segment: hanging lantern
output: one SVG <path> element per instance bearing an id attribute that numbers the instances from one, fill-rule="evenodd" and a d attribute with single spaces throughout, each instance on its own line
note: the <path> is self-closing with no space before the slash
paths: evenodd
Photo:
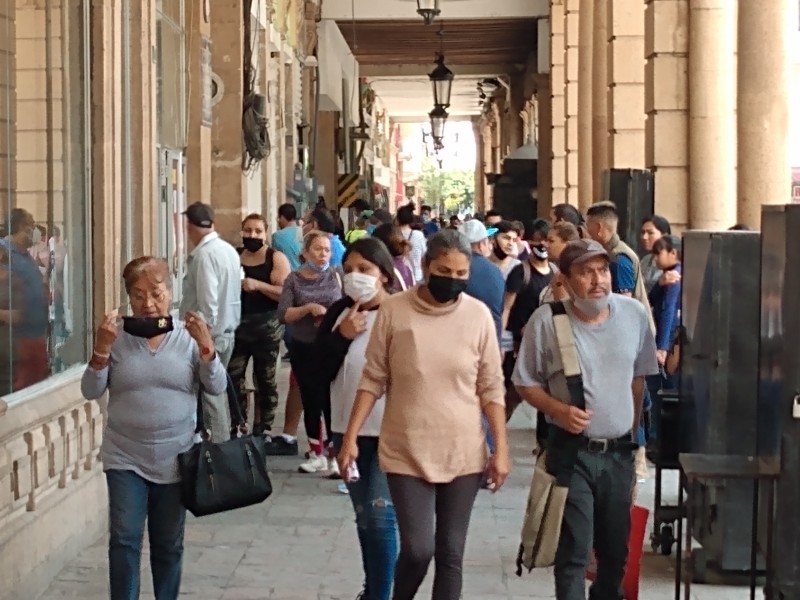
<path id="1" fill-rule="evenodd" d="M 446 108 L 450 106 L 451 93 L 454 76 L 453 72 L 445 65 L 445 58 L 443 54 L 439 54 L 435 62 L 436 66 L 434 70 L 428 75 L 433 88 L 434 104 Z"/>
<path id="2" fill-rule="evenodd" d="M 448 117 L 449 116 L 444 107 L 440 105 L 436 105 L 432 111 L 429 114 L 432 136 L 434 140 L 442 140 L 444 136 L 444 129 L 445 123 Z"/>
<path id="3" fill-rule="evenodd" d="M 423 19 L 426 25 L 431 25 L 435 19 L 441 12 L 439 5 L 439 0 L 417 0 L 417 12 Z"/>

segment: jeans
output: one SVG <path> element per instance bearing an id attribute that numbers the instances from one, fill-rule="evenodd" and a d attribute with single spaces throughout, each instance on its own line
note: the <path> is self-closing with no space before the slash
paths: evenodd
<path id="1" fill-rule="evenodd" d="M 346 483 L 355 512 L 357 531 L 360 545 L 365 576 L 365 589 L 364 600 L 390 600 L 398 549 L 397 523 L 395 509 L 390 495 L 387 477 L 380 469 L 378 459 L 378 438 L 362 436 L 357 439 L 359 454 L 357 462 L 360 478 L 358 482 Z M 333 434 L 333 440 L 337 453 L 341 448 L 342 434 Z"/>
<path id="2" fill-rule="evenodd" d="M 145 523 L 147 523 L 150 547 L 150 560 L 155 600 L 174 600 L 178 598 L 181 580 L 185 516 L 185 510 L 182 504 L 179 484 L 156 484 L 148 481 L 132 471 L 120 470 L 108 470 L 106 474 L 109 497 L 110 538 L 109 542 L 110 600 L 138 600 L 140 593 L 140 565 Z"/>
<path id="3" fill-rule="evenodd" d="M 490 455 L 493 455 L 495 451 L 495 443 L 488 420 L 484 415 L 483 417 L 483 426 L 485 434 L 486 440 Z"/>
<path id="4" fill-rule="evenodd" d="M 634 455 L 631 451 L 596 453 L 580 450 L 569 484 L 568 495 L 562 522 L 561 534 L 555 560 L 556 600 L 586 600 L 585 574 L 593 548 L 597 561 L 596 581 L 590 586 L 589 600 L 622 600 L 621 587 L 627 561 L 634 472 Z M 561 460 L 557 444 L 549 444 L 547 459 L 548 471 Z"/>
<path id="5" fill-rule="evenodd" d="M 434 484 L 413 476 L 388 474 L 389 487 L 396 511 L 401 543 L 400 553 L 396 564 L 393 600 L 413 600 L 428 570 L 431 559 L 435 559 L 435 571 L 432 597 L 436 600 L 460 600 L 463 582 L 463 557 L 473 504 L 483 478 L 483 472 L 458 477 L 448 483 Z"/>

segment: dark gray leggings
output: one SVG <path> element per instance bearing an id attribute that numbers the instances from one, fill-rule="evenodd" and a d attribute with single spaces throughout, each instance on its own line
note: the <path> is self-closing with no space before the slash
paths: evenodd
<path id="1" fill-rule="evenodd" d="M 435 557 L 435 571 L 432 600 L 459 600 L 462 589 L 462 571 L 465 543 L 473 505 L 483 477 L 482 472 L 459 477 L 447 484 L 433 484 L 412 476 L 388 474 L 388 482 L 396 513 L 400 539 L 400 551 L 395 570 L 393 600 L 412 600 L 426 575 L 431 559 Z"/>

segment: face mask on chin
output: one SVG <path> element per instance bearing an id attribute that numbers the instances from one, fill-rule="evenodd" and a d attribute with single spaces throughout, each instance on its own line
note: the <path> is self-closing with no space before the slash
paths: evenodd
<path id="1" fill-rule="evenodd" d="M 351 272 L 344 275 L 343 280 L 343 292 L 355 302 L 369 302 L 378 294 L 378 278 L 364 273 Z"/>
<path id="2" fill-rule="evenodd" d="M 455 300 L 465 291 L 468 281 L 465 279 L 458 279 L 444 276 L 434 275 L 429 275 L 427 279 L 427 287 L 433 298 L 439 303 L 444 304 Z"/>
<path id="3" fill-rule="evenodd" d="M 531 247 L 533 256 L 537 259 L 543 261 L 549 259 L 549 254 L 547 246 L 543 244 L 536 244 Z"/>
<path id="4" fill-rule="evenodd" d="M 123 330 L 130 335 L 148 339 L 173 331 L 174 327 L 172 316 L 147 317 L 125 316 L 123 319 Z"/>
<path id="5" fill-rule="evenodd" d="M 508 255 L 498 244 L 494 244 L 493 248 L 493 252 L 496 258 L 500 260 L 504 260 Z"/>
<path id="6" fill-rule="evenodd" d="M 313 271 L 317 273 L 322 273 L 327 271 L 330 267 L 330 263 L 331 262 L 327 261 L 320 265 L 312 261 L 306 261 L 306 265 Z"/>
<path id="7" fill-rule="evenodd" d="M 259 238 L 247 237 L 243 237 L 242 240 L 243 247 L 248 251 L 252 253 L 258 252 L 264 245 L 264 240 Z"/>
<path id="8" fill-rule="evenodd" d="M 588 298 L 579 298 L 569 284 L 565 284 L 573 302 L 573 306 L 588 318 L 593 319 L 598 317 L 608 308 L 610 301 L 610 295 L 608 293 L 601 297 L 597 298 L 592 297 Z"/>

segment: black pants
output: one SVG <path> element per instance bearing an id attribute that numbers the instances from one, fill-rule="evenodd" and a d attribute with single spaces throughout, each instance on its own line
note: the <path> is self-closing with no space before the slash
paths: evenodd
<path id="1" fill-rule="evenodd" d="M 568 495 L 555 562 L 556 600 L 586 600 L 585 575 L 593 548 L 597 559 L 597 577 L 590 589 L 589 600 L 622 600 L 621 587 L 627 560 L 630 525 L 630 513 L 634 480 L 634 453 L 630 451 L 596 453 L 580 450 L 570 482 Z M 548 472 L 559 464 L 559 444 L 549 444 L 547 452 Z"/>
<path id="2" fill-rule="evenodd" d="M 316 356 L 313 343 L 308 343 L 292 340 L 290 354 L 290 361 L 293 372 L 297 380 L 302 402 L 304 414 L 303 415 L 306 432 L 309 439 L 323 443 L 327 441 L 321 439 L 320 419 L 324 417 L 327 435 L 330 439 L 331 431 L 331 414 L 330 391 L 329 386 L 320 383 L 316 366 Z"/>
<path id="3" fill-rule="evenodd" d="M 504 354 L 502 365 L 506 392 L 505 396 L 506 404 L 506 421 L 508 422 L 517 408 L 522 403 L 522 399 L 517 391 L 512 381 L 512 377 L 516 363 L 516 359 L 513 352 L 509 351 Z M 537 411 L 536 437 L 538 446 L 541 449 L 545 448 L 548 437 L 548 424 L 546 420 L 545 415 L 542 411 Z"/>
<path id="4" fill-rule="evenodd" d="M 432 597 L 436 600 L 460 600 L 463 578 L 463 557 L 472 508 L 483 477 L 482 473 L 458 477 L 447 484 L 433 484 L 416 477 L 393 474 L 388 474 L 388 483 L 395 508 L 400 538 L 400 551 L 395 570 L 393 600 L 413 600 L 426 575 L 431 559 L 435 559 L 435 572 Z"/>

